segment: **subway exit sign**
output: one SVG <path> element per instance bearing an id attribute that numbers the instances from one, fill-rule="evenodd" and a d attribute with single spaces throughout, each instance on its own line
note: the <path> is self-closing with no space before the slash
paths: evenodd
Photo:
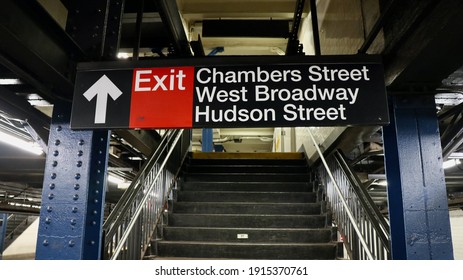
<path id="1" fill-rule="evenodd" d="M 292 57 L 234 57 L 173 60 L 158 60 L 135 62 L 80 63 L 77 74 L 71 121 L 72 129 L 119 128 L 128 129 L 226 127 L 265 127 L 383 125 L 389 122 L 382 63 L 378 56 L 348 56 Z"/>

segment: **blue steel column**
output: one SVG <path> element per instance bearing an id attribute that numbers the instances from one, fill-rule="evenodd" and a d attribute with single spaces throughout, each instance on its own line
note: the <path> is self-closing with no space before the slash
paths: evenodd
<path id="1" fill-rule="evenodd" d="M 36 259 L 99 259 L 101 254 L 102 226 L 103 220 L 108 158 L 109 131 L 72 131 L 69 126 L 71 108 L 69 104 L 56 103 L 54 107 L 49 139 L 49 148 L 46 161 L 38 237 L 36 255 Z"/>
<path id="2" fill-rule="evenodd" d="M 209 128 L 203 128 L 202 131 L 202 152 L 213 152 L 213 129 Z"/>
<path id="3" fill-rule="evenodd" d="M 7 226 L 8 214 L 4 213 L 0 213 L 0 260 L 2 260 L 4 248 L 4 243 L 6 236 Z"/>
<path id="4" fill-rule="evenodd" d="M 103 214 L 108 160 L 109 131 L 72 131 L 69 127 L 71 106 L 63 104 L 55 104 L 52 125 L 50 129 L 49 152 L 47 156 L 36 257 L 38 259 L 100 259 L 101 252 Z M 85 53 L 87 59 L 99 60 L 106 59 L 112 60 L 116 58 L 121 30 L 121 20 L 124 9 L 124 0 L 96 0 L 92 1 L 70 1 L 68 7 L 68 14 L 66 30 L 73 39 Z"/>
<path id="5" fill-rule="evenodd" d="M 442 166 L 442 153 L 434 96 L 394 96 L 391 103 L 390 110 L 391 125 L 383 127 L 386 171 L 388 182 L 388 199 L 391 230 L 392 259 L 453 259 L 453 251 L 444 172 Z"/>

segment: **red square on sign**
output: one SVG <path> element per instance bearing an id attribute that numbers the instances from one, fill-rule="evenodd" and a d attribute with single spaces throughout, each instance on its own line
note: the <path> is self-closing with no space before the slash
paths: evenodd
<path id="1" fill-rule="evenodd" d="M 194 85 L 194 67 L 190 67 L 147 68 L 134 69 L 133 76 L 130 117 L 130 128 L 192 128 L 193 93 Z"/>

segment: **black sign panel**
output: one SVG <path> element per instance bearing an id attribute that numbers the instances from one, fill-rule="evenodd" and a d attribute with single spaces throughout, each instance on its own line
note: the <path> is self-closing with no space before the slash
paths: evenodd
<path id="1" fill-rule="evenodd" d="M 232 57 L 213 59 L 209 58 L 197 59 L 148 61 L 133 63 L 116 63 L 82 64 L 78 71 L 71 124 L 72 128 L 164 128 L 239 127 L 314 126 L 381 125 L 389 123 L 383 68 L 379 58 L 375 56 L 324 56 L 320 57 Z"/>

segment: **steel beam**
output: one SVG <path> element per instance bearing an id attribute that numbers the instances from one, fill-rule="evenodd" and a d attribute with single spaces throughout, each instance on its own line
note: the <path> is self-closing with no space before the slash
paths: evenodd
<path id="1" fill-rule="evenodd" d="M 69 68 L 71 60 L 78 60 L 82 54 L 80 49 L 42 7 L 37 1 L 25 1 L 3 0 L 0 12 L 0 63 L 22 78 L 26 82 L 40 90 L 42 95 L 49 100 L 55 100 L 58 92 L 61 98 L 72 98 L 72 82 L 69 78 Z"/>
<path id="2" fill-rule="evenodd" d="M 60 104 L 55 104 L 54 112 L 50 129 L 49 148 L 46 163 L 44 185 L 42 195 L 42 201 L 36 255 L 36 259 L 100 259 L 100 247 L 104 209 L 104 198 L 106 185 L 109 135 L 109 131 L 72 131 L 69 126 L 71 108 L 69 104 Z"/>
<path id="3" fill-rule="evenodd" d="M 390 114 L 391 124 L 383 128 L 386 171 L 388 182 L 388 202 L 390 216 L 392 259 L 453 259 L 453 252 L 444 173 L 442 166 L 442 152 L 434 99 L 433 96 L 395 96 L 391 98 Z"/>
<path id="4" fill-rule="evenodd" d="M 155 131 L 145 130 L 114 130 L 113 132 L 117 134 L 117 135 L 121 137 L 129 143 L 135 148 L 146 156 L 150 156 L 151 154 L 156 148 L 159 145 L 160 137 Z"/>
<path id="5" fill-rule="evenodd" d="M 391 0 L 381 13 L 377 20 L 365 39 L 365 40 L 361 47 L 359 48 L 358 53 L 361 54 L 366 54 L 369 48 L 377 37 L 381 30 L 382 30 L 385 23 L 385 20 L 389 18 L 394 10 L 394 6 L 400 1 L 397 0 Z"/>
<path id="6" fill-rule="evenodd" d="M 398 1 L 394 8 L 394 17 L 385 18 L 384 28 L 385 44 L 384 55 L 386 84 L 396 91 L 404 91 L 416 86 L 425 86 L 427 90 L 433 90 L 441 85 L 442 80 L 450 74 L 461 67 L 463 63 L 463 33 L 461 28 L 463 21 L 461 14 L 463 7 L 463 2 L 459 0 L 436 1 L 430 0 L 411 0 L 409 1 Z"/>
<path id="7" fill-rule="evenodd" d="M 301 48 L 300 41 L 299 43 L 298 37 L 299 29 L 301 22 L 302 15 L 305 3 L 305 0 L 297 0 L 296 3 L 294 14 L 292 27 L 290 33 L 287 44 L 286 51 L 286 55 L 293 55 L 300 54 Z M 318 47 L 317 46 L 314 42 L 316 48 Z M 317 27 L 318 29 L 318 24 Z M 314 38 L 316 37 L 315 35 Z"/>
<path id="8" fill-rule="evenodd" d="M 183 57 L 188 57 L 192 56 L 191 50 L 188 39 L 186 35 L 182 20 L 180 16 L 176 1 L 166 0 L 155 0 L 156 6 L 158 7 L 160 15 L 164 23 L 170 32 L 173 43 L 174 48 L 177 55 Z"/>
<path id="9" fill-rule="evenodd" d="M 68 8 L 68 20 L 66 26 L 66 30 L 79 45 L 83 50 L 88 59 L 97 60 L 103 59 L 107 60 L 116 59 L 118 47 L 119 45 L 123 11 L 125 1 L 121 0 L 96 0 L 94 1 L 70 1 L 67 6 Z"/>
<path id="10" fill-rule="evenodd" d="M 318 16 L 318 12 L 316 2 L 316 0 L 310 0 L 310 5 L 312 24 L 313 40 L 315 52 L 315 55 L 321 55 L 321 48 L 319 32 Z"/>

